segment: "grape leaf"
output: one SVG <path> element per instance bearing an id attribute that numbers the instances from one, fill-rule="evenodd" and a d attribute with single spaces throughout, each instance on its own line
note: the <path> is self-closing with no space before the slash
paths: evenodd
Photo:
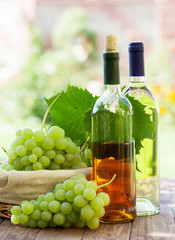
<path id="1" fill-rule="evenodd" d="M 132 119 L 133 125 L 133 137 L 135 141 L 135 144 L 136 154 L 139 154 L 140 149 L 143 147 L 142 144 L 142 140 L 146 138 L 153 139 L 154 139 L 153 135 L 154 131 L 154 124 L 152 120 L 151 122 L 151 115 L 145 112 L 146 105 L 144 105 L 138 100 L 131 96 L 126 95 L 132 106 L 133 110 L 133 115 Z"/>
<path id="2" fill-rule="evenodd" d="M 88 90 L 84 90 L 80 88 L 73 86 L 69 85 L 66 91 L 61 92 L 49 99 L 46 99 L 47 104 L 50 105 L 56 97 L 60 94 L 61 96 L 54 104 L 52 107 L 50 112 L 52 120 L 52 125 L 57 125 L 63 128 L 65 131 L 66 136 L 70 137 L 71 139 L 79 145 L 83 144 L 91 132 L 91 113 L 93 106 L 96 101 L 98 97 L 97 96 L 93 97 Z"/>
<path id="3" fill-rule="evenodd" d="M 98 98 L 97 96 L 93 97 L 86 89 L 84 90 L 80 88 L 73 86 L 69 85 L 67 90 L 57 94 L 49 99 L 46 99 L 47 104 L 50 105 L 59 94 L 61 94 L 61 96 L 54 104 L 51 109 L 50 114 L 51 112 L 52 125 L 57 125 L 61 127 L 65 130 L 66 136 L 68 136 L 79 145 L 82 145 L 90 134 L 91 132 L 91 114 L 93 107 L 95 103 Z M 139 152 L 142 147 L 142 140 L 145 138 L 153 139 L 154 128 L 154 124 L 151 120 L 150 115 L 145 110 L 145 106 L 138 100 L 131 96 L 126 96 L 131 103 L 133 110 L 133 137 L 135 141 L 136 149 L 136 154 L 139 154 Z"/>

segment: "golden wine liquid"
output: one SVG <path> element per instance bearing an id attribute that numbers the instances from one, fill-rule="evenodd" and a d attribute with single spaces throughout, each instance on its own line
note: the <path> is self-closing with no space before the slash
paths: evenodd
<path id="1" fill-rule="evenodd" d="M 98 189 L 98 193 L 102 191 L 108 193 L 110 198 L 110 204 L 105 208 L 106 212 L 104 216 L 99 220 L 102 222 L 109 223 L 124 222 L 128 222 L 134 219 L 136 215 L 136 207 L 135 184 L 135 169 L 133 161 L 133 143 L 128 143 L 120 144 L 113 142 L 108 142 L 104 143 L 92 143 L 93 163 L 93 177 L 98 185 L 101 185 L 105 183 L 110 181 L 114 174 L 116 174 L 116 177 L 113 182 L 109 185 L 105 187 Z"/>

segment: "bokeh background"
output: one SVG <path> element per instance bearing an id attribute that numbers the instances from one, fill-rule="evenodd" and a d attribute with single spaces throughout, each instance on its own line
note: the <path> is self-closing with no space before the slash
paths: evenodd
<path id="1" fill-rule="evenodd" d="M 39 128 L 42 118 L 47 106 L 44 99 L 66 89 L 68 83 L 88 89 L 95 94 L 100 95 L 103 89 L 103 66 L 102 57 L 105 35 L 111 33 L 117 35 L 120 52 L 120 66 L 122 85 L 128 85 L 128 53 L 127 48 L 130 41 L 143 41 L 145 46 L 145 56 L 146 78 L 147 84 L 156 97 L 160 106 L 160 170 L 161 176 L 175 176 L 175 159 L 174 155 L 175 143 L 175 32 L 175 0 L 63 0 L 0 0 L 0 146 L 7 148 L 13 139 L 18 128 L 26 127 Z M 0 148 L 0 161 L 7 157 Z"/>

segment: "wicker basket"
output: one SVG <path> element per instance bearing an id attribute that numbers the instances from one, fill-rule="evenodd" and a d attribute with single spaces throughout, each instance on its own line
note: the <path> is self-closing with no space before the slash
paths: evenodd
<path id="1" fill-rule="evenodd" d="M 5 218 L 10 219 L 12 214 L 11 213 L 11 209 L 13 206 L 17 206 L 15 205 L 14 205 L 6 203 L 0 203 L 0 218 Z"/>

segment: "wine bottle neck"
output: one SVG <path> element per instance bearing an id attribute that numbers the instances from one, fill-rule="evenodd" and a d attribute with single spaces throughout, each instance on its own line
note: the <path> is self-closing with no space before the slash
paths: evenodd
<path id="1" fill-rule="evenodd" d="M 111 52 L 106 52 L 103 54 L 104 64 L 104 84 L 107 85 L 116 85 L 120 83 L 119 68 L 119 53 L 117 52 L 109 53 Z"/>
<path id="2" fill-rule="evenodd" d="M 111 85 L 105 84 L 104 86 L 105 92 L 110 94 L 110 95 L 112 94 L 116 95 L 120 95 L 121 93 L 121 89 L 120 84 Z"/>
<path id="3" fill-rule="evenodd" d="M 144 76 L 130 76 L 129 83 L 130 81 L 130 86 L 135 87 L 142 87 L 146 85 L 145 78 Z"/>

